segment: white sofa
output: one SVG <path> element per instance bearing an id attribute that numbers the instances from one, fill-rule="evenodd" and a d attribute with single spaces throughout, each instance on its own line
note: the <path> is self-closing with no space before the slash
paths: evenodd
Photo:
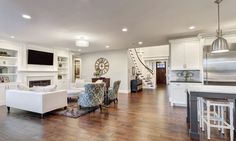
<path id="1" fill-rule="evenodd" d="M 50 92 L 36 92 L 32 91 L 14 90 L 7 90 L 6 93 L 6 106 L 8 107 L 8 111 L 10 111 L 10 108 L 15 108 L 32 112 L 38 113 L 42 115 L 43 117 L 43 114 L 57 109 L 62 108 L 67 106 L 67 95 L 66 91 L 62 90 Z"/>

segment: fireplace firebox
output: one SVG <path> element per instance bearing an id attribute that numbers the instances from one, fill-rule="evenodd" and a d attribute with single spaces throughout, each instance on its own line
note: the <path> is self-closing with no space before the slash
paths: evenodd
<path id="1" fill-rule="evenodd" d="M 51 85 L 51 80 L 36 80 L 34 81 L 29 81 L 29 87 L 38 86 L 46 86 Z"/>

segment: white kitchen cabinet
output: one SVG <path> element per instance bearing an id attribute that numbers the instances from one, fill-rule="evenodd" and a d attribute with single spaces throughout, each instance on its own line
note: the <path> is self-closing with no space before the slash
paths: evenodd
<path id="1" fill-rule="evenodd" d="M 185 43 L 185 59 L 186 69 L 199 70 L 200 68 L 200 50 L 201 52 L 200 47 L 200 41 L 189 41 Z"/>
<path id="2" fill-rule="evenodd" d="M 171 106 L 186 106 L 187 104 L 187 89 L 191 88 L 196 87 L 202 86 L 202 83 L 170 83 L 169 86 L 169 100 L 171 104 Z"/>
<path id="3" fill-rule="evenodd" d="M 170 104 L 171 102 L 171 106 L 186 106 L 186 93 L 187 85 L 184 83 L 171 83 L 170 86 L 170 94 L 171 98 L 169 99 L 171 99 Z"/>
<path id="4" fill-rule="evenodd" d="M 171 45 L 171 69 L 174 70 L 197 70 L 201 69 L 200 65 L 201 58 L 200 60 L 201 53 L 200 40 L 193 38 L 195 39 L 188 39 L 174 40 L 170 41 Z"/>
<path id="5" fill-rule="evenodd" d="M 171 45 L 171 68 L 173 69 L 177 69 L 175 70 L 182 69 L 180 70 L 184 69 L 185 59 L 185 52 L 184 47 L 185 49 L 185 44 L 183 43 L 175 43 Z"/>

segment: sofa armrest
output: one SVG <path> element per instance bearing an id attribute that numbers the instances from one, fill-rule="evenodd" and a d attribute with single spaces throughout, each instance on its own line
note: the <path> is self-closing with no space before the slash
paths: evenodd
<path id="1" fill-rule="evenodd" d="M 48 92 L 43 94 L 43 105 L 42 103 L 43 108 L 41 109 L 43 109 L 43 113 L 49 112 L 50 111 L 55 110 L 59 108 L 62 108 L 67 106 L 67 92 L 64 90 L 58 90 L 60 91 Z"/>

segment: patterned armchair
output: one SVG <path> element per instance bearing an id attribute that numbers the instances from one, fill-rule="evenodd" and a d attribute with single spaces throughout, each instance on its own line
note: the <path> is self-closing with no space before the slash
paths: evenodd
<path id="1" fill-rule="evenodd" d="M 79 95 L 79 99 L 78 100 L 79 106 L 84 107 L 94 107 L 99 106 L 101 110 L 101 106 L 103 102 L 104 98 L 104 83 L 88 83 L 90 84 L 85 84 L 85 92 Z"/>
<path id="2" fill-rule="evenodd" d="M 116 100 L 118 103 L 118 92 L 121 81 L 119 80 L 120 81 L 116 81 L 113 83 L 113 87 L 108 90 L 108 96 L 109 102 L 115 101 L 114 102 L 115 104 Z"/>

